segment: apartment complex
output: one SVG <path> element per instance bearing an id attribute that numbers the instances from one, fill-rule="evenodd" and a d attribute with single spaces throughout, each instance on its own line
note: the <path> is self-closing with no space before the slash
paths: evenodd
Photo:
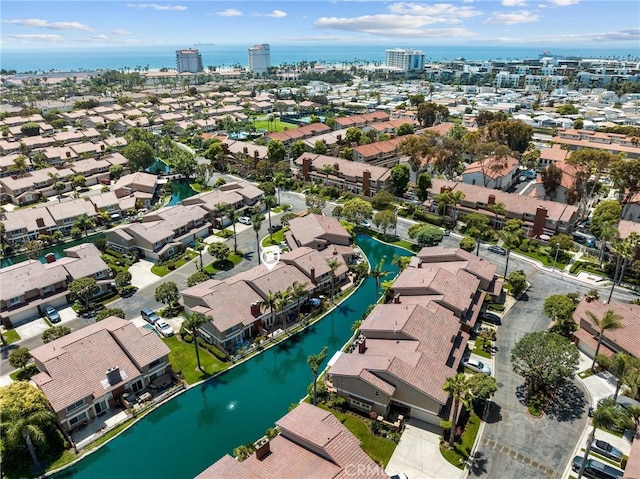
<path id="1" fill-rule="evenodd" d="M 271 66 L 270 59 L 270 44 L 258 44 L 248 48 L 248 70 L 257 76 L 266 74 Z"/>
<path id="2" fill-rule="evenodd" d="M 385 63 L 387 67 L 397 69 L 403 72 L 420 72 L 424 71 L 425 59 L 424 53 L 420 50 L 395 48 L 397 49 L 389 49 L 385 50 Z"/>
<path id="3" fill-rule="evenodd" d="M 198 73 L 204 71 L 201 54 L 199 53 L 198 49 L 185 49 L 176 51 L 176 68 L 178 73 Z"/>
<path id="4" fill-rule="evenodd" d="M 149 386 L 152 381 L 171 369 L 168 360 L 169 349 L 153 330 L 137 327 L 131 322 L 112 316 L 101 321 L 84 327 L 65 336 L 31 350 L 31 354 L 39 371 L 32 380 L 45 394 L 63 429 L 68 432 L 84 424 L 118 404 L 127 393 L 134 394 Z"/>

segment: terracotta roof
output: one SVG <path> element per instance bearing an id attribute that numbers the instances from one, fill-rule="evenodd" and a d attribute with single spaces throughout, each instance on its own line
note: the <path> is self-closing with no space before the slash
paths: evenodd
<path id="1" fill-rule="evenodd" d="M 339 236 L 348 240 L 350 236 L 349 234 L 336 218 L 314 214 L 310 214 L 303 217 L 295 218 L 289 221 L 290 231 L 301 246 L 307 245 L 318 239 L 326 239 L 325 236 L 329 234 Z"/>
<path id="2" fill-rule="evenodd" d="M 449 248 L 442 246 L 437 246 L 433 247 L 425 247 L 416 254 L 416 258 L 421 259 L 423 263 L 434 264 L 441 267 L 448 267 L 449 262 L 452 267 L 464 270 L 476 276 L 486 280 L 491 281 L 495 275 L 497 267 L 488 261 L 462 249 L 458 248 Z"/>

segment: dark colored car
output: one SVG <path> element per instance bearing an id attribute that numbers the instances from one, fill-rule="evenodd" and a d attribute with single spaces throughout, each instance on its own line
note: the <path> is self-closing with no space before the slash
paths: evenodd
<path id="1" fill-rule="evenodd" d="M 486 312 L 482 314 L 481 318 L 483 322 L 485 322 L 496 325 L 501 325 L 501 317 L 496 314 L 490 312 Z"/>
<path id="2" fill-rule="evenodd" d="M 502 255 L 506 255 L 507 253 L 507 251 L 503 248 L 499 246 L 495 245 L 492 245 L 488 247 L 488 251 Z"/>
<path id="3" fill-rule="evenodd" d="M 603 463 L 594 459 L 589 458 L 586 462 L 584 470 L 584 477 L 599 479 L 615 479 L 622 478 L 624 474 L 624 471 Z M 574 472 L 579 472 L 583 462 L 583 456 L 575 456 L 571 467 Z"/>
<path id="4" fill-rule="evenodd" d="M 623 454 L 621 450 L 613 446 L 605 441 L 599 440 L 595 440 L 592 445 L 591 450 L 596 453 L 613 460 L 619 462 L 622 460 Z"/>
<path id="5" fill-rule="evenodd" d="M 270 233 L 274 233 L 282 229 L 284 227 L 280 224 L 275 224 L 269 227 L 269 231 Z"/>
<path id="6" fill-rule="evenodd" d="M 146 308 L 142 310 L 141 311 L 141 315 L 143 319 L 153 325 L 160 319 L 158 315 L 152 310 L 150 308 Z"/>
<path id="7" fill-rule="evenodd" d="M 58 323 L 62 320 L 57 310 L 51 306 L 46 306 L 45 309 L 45 315 L 50 322 L 53 323 Z"/>

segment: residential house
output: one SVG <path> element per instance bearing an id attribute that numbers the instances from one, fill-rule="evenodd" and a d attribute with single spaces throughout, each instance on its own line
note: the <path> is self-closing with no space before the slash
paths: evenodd
<path id="1" fill-rule="evenodd" d="M 207 210 L 197 205 L 190 206 L 176 205 L 157 210 L 143 216 L 140 222 L 135 222 L 118 226 L 107 231 L 106 238 L 108 245 L 116 251 L 123 253 L 136 253 L 139 257 L 149 259 L 153 261 L 162 261 L 183 250 L 185 246 L 193 242 L 198 238 L 202 238 L 210 235 L 210 225 L 207 219 L 209 214 Z"/>
<path id="2" fill-rule="evenodd" d="M 281 132 L 270 133 L 266 136 L 271 140 L 277 140 L 282 142 L 287 147 L 296 141 L 305 139 L 329 133 L 332 129 L 323 123 L 312 123 L 312 124 L 300 126 L 298 128 L 288 129 Z"/>
<path id="3" fill-rule="evenodd" d="M 223 206 L 232 208 L 236 211 L 242 212 L 255 205 L 264 194 L 262 190 L 246 182 L 238 183 L 234 182 L 223 185 L 216 190 L 200 193 L 188 198 L 184 199 L 181 203 L 186 206 L 197 205 L 208 211 L 209 215 L 209 220 L 215 228 L 221 228 L 230 224 L 229 220 L 223 210 Z"/>
<path id="4" fill-rule="evenodd" d="M 59 228 L 44 204 L 37 207 L 17 209 L 13 211 L 0 212 L 0 219 L 4 224 L 6 242 L 13 245 L 14 247 L 19 245 L 28 240 L 37 240 L 39 235 L 50 235 Z"/>
<path id="5" fill-rule="evenodd" d="M 110 279 L 111 270 L 101 258 L 99 250 L 91 242 L 65 250 L 65 257 L 57 259 L 53 253 L 47 254 L 45 264 L 37 260 L 28 260 L 0 269 L 0 283 L 2 287 L 0 293 L 0 317 L 5 327 L 15 326 L 41 316 L 43 312 L 42 308 L 47 305 L 58 307 L 65 305 L 69 302 L 68 284 L 75 279 L 86 277 L 93 277 L 97 282 L 100 288 L 97 296 L 110 290 Z"/>
<path id="6" fill-rule="evenodd" d="M 472 163 L 467 166 L 462 174 L 462 179 L 464 183 L 474 185 L 479 185 L 494 189 L 506 190 L 516 182 L 519 176 L 519 161 L 512 157 L 507 157 L 505 164 L 496 169 L 492 168 L 491 163 L 496 160 L 490 158 Z"/>
<path id="7" fill-rule="evenodd" d="M 353 115 L 345 117 L 336 117 L 334 129 L 347 129 L 353 127 L 361 129 L 373 123 L 389 121 L 389 114 L 381 111 L 372 112 L 360 115 Z"/>
<path id="8" fill-rule="evenodd" d="M 50 202 L 47 206 L 48 211 L 56 223 L 57 227 L 65 236 L 70 234 L 70 231 L 79 218 L 85 216 L 89 218 L 96 218 L 98 215 L 92 202 L 87 198 L 79 198 L 67 200 L 60 202 Z"/>
<path id="9" fill-rule="evenodd" d="M 632 304 L 613 302 L 605 304 L 598 300 L 583 298 L 573 313 L 573 319 L 580 328 L 573 333 L 573 338 L 580 350 L 592 359 L 594 357 L 600 331 L 586 312 L 590 311 L 598 318 L 602 318 L 607 311 L 611 310 L 621 316 L 622 329 L 605 331 L 599 353 L 604 355 L 611 356 L 619 352 L 625 352 L 633 357 L 640 358 L 640 306 Z"/>
<path id="10" fill-rule="evenodd" d="M 0 184 L 2 200 L 20 206 L 35 202 L 59 193 L 53 189 L 53 185 L 58 181 L 65 182 L 65 189 L 60 192 L 70 191 L 71 187 L 66 181 L 74 174 L 70 168 L 66 167 L 62 168 L 48 168 L 29 172 L 20 176 L 7 176 L 0 179 Z"/>
<path id="11" fill-rule="evenodd" d="M 123 397 L 129 397 L 146 388 L 157 378 L 171 370 L 168 359 L 169 349 L 160 339 L 154 331 L 137 327 L 131 322 L 112 316 L 101 321 L 84 327 L 65 336 L 31 350 L 31 354 L 39 371 L 31 380 L 44 392 L 64 431 L 70 432 L 121 403 Z"/>
<path id="12" fill-rule="evenodd" d="M 640 147 L 636 139 L 630 136 L 621 134 L 597 132 L 583 129 L 582 130 L 568 129 L 558 129 L 556 136 L 553 137 L 553 142 L 566 147 L 571 151 L 587 148 L 598 150 L 604 150 L 616 156 L 621 153 L 625 154 L 627 158 L 640 158 Z"/>
<path id="13" fill-rule="evenodd" d="M 340 158 L 310 153 L 304 153 L 294 161 L 297 168 L 297 175 L 307 181 L 320 182 L 328 186 L 335 186 L 339 189 L 371 197 L 379 190 L 387 189 L 390 184 L 390 168 L 367 164 L 346 160 Z M 333 171 L 329 173 L 322 172 L 323 167 L 332 167 Z"/>
<path id="14" fill-rule="evenodd" d="M 352 240 L 351 236 L 340 223 L 337 218 L 321 215 L 313 214 L 309 214 L 302 217 L 292 219 L 289 223 L 289 230 L 285 232 L 285 239 L 290 249 L 293 250 L 299 247 L 309 247 L 320 251 L 332 245 L 339 245 L 348 248 Z"/>
<path id="15" fill-rule="evenodd" d="M 141 172 L 136 172 L 120 177 L 112 187 L 118 198 L 123 198 L 129 196 L 133 196 L 136 200 L 140 200 L 145 207 L 151 206 L 155 198 L 158 181 L 158 177 L 152 174 Z M 107 161 L 111 162 L 108 158 Z"/>
<path id="16" fill-rule="evenodd" d="M 377 464 L 363 451 L 359 440 L 330 412 L 304 402 L 302 402 L 276 422 L 278 435 L 270 439 L 266 436 L 255 443 L 255 453 L 241 462 L 227 454 L 196 477 L 198 479 L 239 478 L 266 479 L 275 478 L 302 478 L 329 479 L 353 476 L 363 479 L 388 478 L 382 468 Z"/>
<path id="17" fill-rule="evenodd" d="M 386 167 L 391 167 L 399 163 L 400 159 L 403 155 L 398 149 L 398 146 L 406 137 L 400 137 L 389 140 L 376 142 L 364 145 L 358 145 L 353 148 L 353 160 L 356 161 Z"/>

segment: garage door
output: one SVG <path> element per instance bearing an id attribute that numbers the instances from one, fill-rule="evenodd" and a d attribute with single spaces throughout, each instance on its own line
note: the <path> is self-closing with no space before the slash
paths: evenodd
<path id="1" fill-rule="evenodd" d="M 435 414 L 431 412 L 421 409 L 412 406 L 411 411 L 411 417 L 425 422 L 429 424 L 436 425 L 440 425 L 441 418 Z"/>

